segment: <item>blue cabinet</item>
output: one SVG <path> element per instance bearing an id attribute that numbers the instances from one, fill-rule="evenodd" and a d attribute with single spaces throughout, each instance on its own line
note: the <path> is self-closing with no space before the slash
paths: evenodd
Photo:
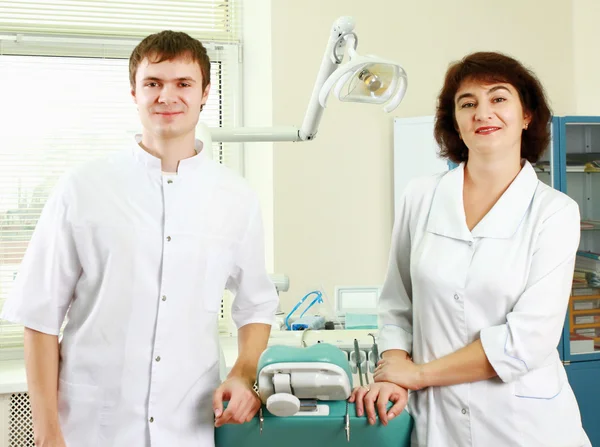
<path id="1" fill-rule="evenodd" d="M 540 179 L 567 194 L 579 204 L 581 218 L 581 236 L 579 250 L 577 256 L 572 290 L 562 338 L 559 349 L 581 410 L 583 424 L 593 445 L 600 445 L 600 427 L 597 409 L 600 402 L 600 117 L 580 116 L 554 117 L 552 124 L 552 148 L 536 167 Z"/>
<path id="2" fill-rule="evenodd" d="M 563 349 L 563 359 L 568 362 L 600 361 L 600 117 L 569 117 L 554 118 L 554 124 L 552 157 L 558 166 L 558 172 L 554 179 L 554 186 L 574 199 L 579 205 L 581 217 L 581 239 L 576 261 L 572 292 L 565 324 L 562 343 Z"/>
<path id="3" fill-rule="evenodd" d="M 565 366 L 569 381 L 579 404 L 583 426 L 593 446 L 600 446 L 600 427 L 598 411 L 598 406 L 600 402 L 600 362 L 596 361 L 589 361 L 587 362 L 578 362 L 567 364 Z"/>

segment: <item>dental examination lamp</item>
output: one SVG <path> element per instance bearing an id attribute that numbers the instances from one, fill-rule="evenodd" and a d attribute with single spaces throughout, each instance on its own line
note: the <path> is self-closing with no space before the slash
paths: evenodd
<path id="1" fill-rule="evenodd" d="M 354 31 L 355 25 L 353 17 L 344 16 L 336 20 L 332 27 L 329 39 L 302 125 L 300 129 L 294 127 L 246 128 L 210 128 L 212 142 L 248 142 L 301 141 L 312 140 L 316 136 L 323 111 L 326 106 L 329 95 L 333 93 L 340 101 L 382 104 L 385 112 L 391 112 L 399 105 L 403 98 L 407 87 L 407 75 L 401 66 L 395 63 L 372 55 L 362 56 L 357 53 L 358 38 Z M 349 60 L 345 63 L 342 62 L 346 54 Z"/>

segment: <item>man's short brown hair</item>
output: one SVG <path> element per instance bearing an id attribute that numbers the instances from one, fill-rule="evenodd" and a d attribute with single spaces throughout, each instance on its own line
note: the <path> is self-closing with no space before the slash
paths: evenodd
<path id="1" fill-rule="evenodd" d="M 139 64 L 147 57 L 151 63 L 157 63 L 173 60 L 177 58 L 184 58 L 190 60 L 199 64 L 201 71 L 203 80 L 202 85 L 203 91 L 210 82 L 210 61 L 206 49 L 201 42 L 185 33 L 167 30 L 147 36 L 136 46 L 131 55 L 129 61 L 129 75 L 131 88 L 135 90 L 136 83 L 135 78 Z"/>

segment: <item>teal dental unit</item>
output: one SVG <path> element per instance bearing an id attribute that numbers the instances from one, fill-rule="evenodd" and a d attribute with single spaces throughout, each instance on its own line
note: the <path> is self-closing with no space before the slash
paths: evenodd
<path id="1" fill-rule="evenodd" d="M 375 425 L 369 425 L 366 416 L 357 417 L 354 404 L 347 403 L 353 386 L 352 374 L 346 353 L 332 344 L 321 343 L 305 348 L 298 348 L 286 346 L 273 346 L 267 349 L 260 358 L 257 373 L 259 394 L 263 403 L 261 410 L 251 422 L 240 425 L 226 425 L 216 429 L 215 437 L 216 447 L 270 447 L 283 446 L 288 447 L 325 446 L 329 447 L 348 446 L 409 447 L 413 423 L 411 416 L 405 410 L 385 427 L 377 421 Z"/>

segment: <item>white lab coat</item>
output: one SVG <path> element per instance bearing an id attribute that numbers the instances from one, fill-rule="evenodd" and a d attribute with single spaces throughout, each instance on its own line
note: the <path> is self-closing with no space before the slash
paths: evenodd
<path id="1" fill-rule="evenodd" d="M 68 447 L 198 447 L 214 446 L 213 392 L 220 382 L 219 369 L 218 314 L 225 285 L 236 294 L 231 313 L 238 327 L 251 323 L 272 324 L 278 298 L 265 270 L 262 226 L 257 198 L 244 181 L 209 159 L 203 152 L 180 162 L 177 176 L 162 176 L 160 161 L 132 142 L 131 148 L 112 157 L 87 164 L 60 182 L 44 210 L 17 277 L 15 291 L 4 307 L 2 317 L 48 334 L 58 334 L 68 308 L 69 312 L 60 348 L 59 397 L 60 421 Z"/>
<path id="2" fill-rule="evenodd" d="M 489 380 L 444 387 L 430 387 L 411 394 L 408 408 L 415 420 L 412 445 L 436 447 L 518 447 L 577 447 L 590 444 L 581 426 L 579 409 L 556 348 L 561 334 L 568 302 L 580 229 L 579 207 L 573 200 L 539 181 L 532 166 L 525 161 L 522 170 L 501 198 L 471 232 L 467 227 L 462 200 L 464 165 L 440 175 L 414 180 L 406 188 L 394 228 L 388 273 L 380 299 L 380 350 L 401 349 L 411 352 L 416 364 L 429 362 L 454 352 L 479 339 L 498 377 Z"/>

